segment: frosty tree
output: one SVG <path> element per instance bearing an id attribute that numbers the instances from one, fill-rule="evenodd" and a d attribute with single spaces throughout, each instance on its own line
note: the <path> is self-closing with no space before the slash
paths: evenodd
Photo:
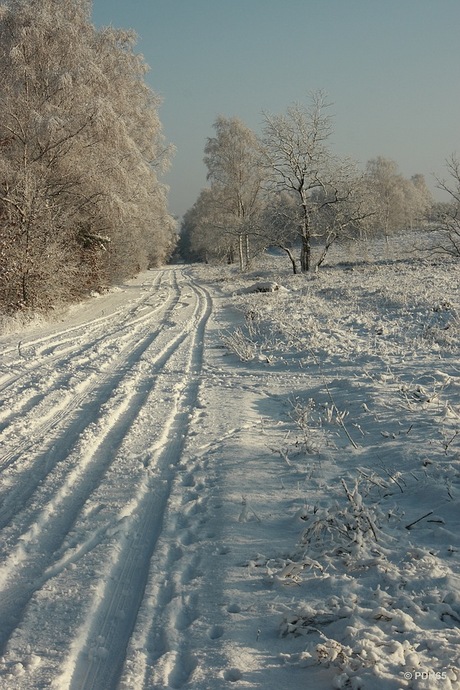
<path id="1" fill-rule="evenodd" d="M 11 0 L 0 7 L 0 83 L 2 94 L 0 109 L 0 258 L 0 308 L 4 310 L 50 306 L 57 301 L 75 298 L 96 286 L 134 273 L 154 261 L 162 261 L 171 249 L 174 225 L 167 212 L 165 190 L 158 181 L 157 171 L 167 161 L 158 114 L 158 99 L 145 84 L 146 64 L 134 52 L 134 38 L 131 33 L 110 28 L 97 31 L 90 22 L 91 3 L 87 0 Z"/>
<path id="2" fill-rule="evenodd" d="M 216 191 L 206 187 L 201 192 L 193 206 L 184 214 L 181 229 L 180 249 L 188 259 L 197 260 L 208 262 L 212 259 L 220 262 L 235 263 L 235 238 L 234 234 L 227 232 L 225 226 L 222 226 L 222 217 L 219 207 Z"/>
<path id="3" fill-rule="evenodd" d="M 460 160 L 456 155 L 452 155 L 446 162 L 449 179 L 444 179 L 438 178 L 438 187 L 449 195 L 449 202 L 443 205 L 443 211 L 437 220 L 436 229 L 440 231 L 441 237 L 436 248 L 440 251 L 455 257 L 460 257 Z"/>
<path id="4" fill-rule="evenodd" d="M 300 265 L 302 272 L 309 271 L 313 267 L 312 254 L 312 244 L 315 238 L 321 238 L 323 247 L 320 258 L 315 265 L 320 265 L 328 249 L 344 230 L 355 226 L 370 213 L 358 191 L 362 186 L 353 164 L 349 161 L 340 161 L 330 150 L 329 141 L 332 131 L 332 122 L 328 110 L 329 106 L 322 91 L 313 94 L 310 106 L 294 105 L 289 107 L 285 114 L 275 115 L 265 114 L 264 141 L 266 163 L 270 171 L 274 194 L 285 192 L 290 195 L 295 207 L 291 220 L 292 236 L 301 243 Z M 275 213 L 277 227 L 280 223 L 280 215 Z M 326 223 L 328 217 L 334 224 Z"/>
<path id="5" fill-rule="evenodd" d="M 389 244 L 391 236 L 407 229 L 412 229 L 416 226 L 422 224 L 433 202 L 423 175 L 415 175 L 409 180 L 401 174 L 395 161 L 380 156 L 368 161 L 366 167 L 366 180 L 369 194 L 373 197 L 374 214 L 371 225 L 371 230 L 376 234 L 382 235 Z"/>
<path id="6" fill-rule="evenodd" d="M 250 246 L 250 238 L 257 221 L 261 205 L 261 193 L 264 170 L 261 163 L 260 144 L 255 134 L 238 118 L 226 118 L 219 115 L 214 124 L 216 136 L 207 139 L 204 161 L 208 169 L 208 179 L 211 184 L 211 196 L 209 200 L 215 207 L 214 216 L 216 228 L 233 238 L 232 243 L 237 246 L 240 268 L 243 269 L 249 262 L 251 257 Z"/>

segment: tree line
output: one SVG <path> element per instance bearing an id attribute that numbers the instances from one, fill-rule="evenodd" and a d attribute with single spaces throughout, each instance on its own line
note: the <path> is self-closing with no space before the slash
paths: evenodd
<path id="1" fill-rule="evenodd" d="M 451 229 L 446 246 L 455 250 L 455 229 L 459 230 L 455 204 L 436 205 L 423 176 L 418 173 L 407 180 L 393 160 L 380 157 L 370 160 L 362 171 L 352 159 L 336 156 L 331 147 L 332 121 L 329 104 L 324 93 L 319 91 L 312 94 L 307 105 L 294 104 L 281 114 L 263 113 L 264 124 L 261 136 L 257 136 L 239 118 L 219 116 L 214 123 L 215 136 L 208 138 L 204 150 L 209 186 L 202 190 L 194 205 L 184 214 L 179 245 L 183 258 L 201 261 L 238 262 L 242 271 L 257 253 L 268 247 L 277 247 L 285 251 L 294 273 L 317 269 L 325 260 L 330 247 L 337 242 L 346 243 L 369 235 L 382 236 L 390 243 L 396 233 L 424 226 Z M 459 198 L 460 167 L 454 158 L 449 172 L 453 173 L 454 185 L 439 181 L 439 186 Z M 438 222 L 433 224 L 433 214 Z"/>
<path id="2" fill-rule="evenodd" d="M 168 213 L 166 188 L 159 178 L 171 159 L 171 148 L 165 144 L 158 112 L 161 100 L 144 82 L 148 67 L 141 56 L 134 52 L 135 34 L 110 27 L 98 30 L 91 24 L 91 0 L 10 0 L 0 6 L 0 253 L 0 311 L 11 313 L 20 310 L 49 308 L 58 302 L 76 300 L 91 291 L 134 275 L 142 269 L 165 262 L 173 251 L 176 239 L 175 221 Z"/>

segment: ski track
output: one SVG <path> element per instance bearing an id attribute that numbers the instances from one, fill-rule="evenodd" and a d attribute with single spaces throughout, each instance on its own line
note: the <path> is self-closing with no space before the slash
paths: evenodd
<path id="1" fill-rule="evenodd" d="M 0 378 L 0 394 L 13 385 L 17 385 L 22 378 L 26 381 L 26 388 L 32 372 L 42 369 L 43 363 L 39 357 L 46 357 L 47 364 L 58 363 L 64 356 L 73 353 L 75 357 L 95 348 L 100 342 L 104 343 L 110 342 L 110 334 L 120 338 L 123 324 L 133 325 L 132 320 L 136 313 L 143 307 L 148 306 L 148 302 L 152 297 L 149 290 L 134 306 L 130 305 L 108 314 L 52 334 L 37 338 L 32 338 L 21 341 L 16 345 L 4 348 L 2 353 L 3 361 L 1 366 L 9 371 Z M 161 274 L 157 275 L 150 289 L 158 288 L 161 282 Z M 150 312 L 148 316 L 162 307 L 159 302 L 156 307 L 149 306 Z M 113 327 L 114 317 L 119 315 L 120 320 L 115 322 L 117 326 Z M 169 280 L 174 276 L 168 276 L 168 287 L 170 287 Z M 79 345 L 82 339 L 84 344 Z"/>
<path id="2" fill-rule="evenodd" d="M 141 306 L 131 307 L 125 315 L 120 311 L 113 315 L 94 320 L 81 326 L 77 326 L 64 332 L 73 334 L 71 339 L 62 341 L 60 334 L 29 341 L 26 345 L 28 353 L 32 347 L 33 353 L 26 359 L 15 359 L 8 362 L 8 369 L 21 368 L 21 371 L 9 377 L 0 384 L 0 394 L 4 394 L 3 405 L 0 414 L 2 429 L 10 426 L 14 419 L 24 415 L 26 406 L 28 412 L 33 409 L 26 394 L 30 392 L 32 376 L 35 372 L 39 372 L 40 382 L 34 381 L 34 391 L 40 383 L 45 386 L 44 398 L 51 382 L 55 391 L 68 385 L 70 376 L 66 369 L 82 369 L 86 376 L 89 367 L 95 369 L 94 360 L 101 359 L 104 350 L 108 351 L 126 340 L 131 341 L 132 337 L 130 333 L 134 325 L 139 329 L 144 321 L 149 321 L 152 315 L 169 303 L 170 296 L 168 291 L 165 302 L 151 307 L 149 313 L 137 319 L 133 318 Z M 43 366 L 50 370 L 50 377 L 43 381 Z M 8 354 L 15 351 L 11 348 L 6 348 L 2 356 L 8 361 Z M 8 400 L 8 389 L 12 389 L 15 398 Z M 120 320 L 116 322 L 116 328 L 113 327 L 114 317 L 120 314 Z M 21 399 L 22 390 L 26 393 L 25 404 Z M 144 305 L 148 298 L 144 296 L 141 302 Z M 48 340 L 56 340 L 51 346 Z M 68 367 L 70 358 L 73 366 Z M 157 280 L 152 288 L 157 288 Z M 61 348 L 64 342 L 66 348 Z M 59 373 L 62 368 L 64 373 Z"/>
<path id="3" fill-rule="evenodd" d="M 39 457 L 30 468 L 20 468 L 15 478 L 15 487 L 4 500 L 1 513 L 4 524 L 8 523 L 17 511 L 21 512 L 29 496 L 62 459 L 66 459 L 66 454 L 80 436 L 82 431 L 88 426 L 103 404 L 109 400 L 113 391 L 134 367 L 144 352 L 158 335 L 160 329 L 143 337 L 141 342 L 133 350 L 132 339 L 122 350 L 119 357 L 110 363 L 108 370 L 98 377 L 93 373 L 81 384 L 75 385 L 65 400 L 53 405 L 53 395 L 57 389 L 54 383 L 46 397 L 50 410 L 45 421 L 34 427 L 34 418 L 21 429 L 27 438 L 16 443 L 13 449 L 3 455 L 3 469 L 13 464 L 15 460 L 21 459 L 21 465 L 24 465 L 23 458 L 25 452 L 32 448 Z M 47 437 L 53 431 L 57 432 L 50 441 Z M 70 415 L 77 410 L 76 419 Z M 113 336 L 109 341 L 116 340 Z M 84 402 L 87 397 L 90 401 Z"/>
<path id="4" fill-rule="evenodd" d="M 38 599 L 47 582 L 105 542 L 110 544 L 103 566 L 105 575 L 82 613 L 81 628 L 71 644 L 57 687 L 102 689 L 116 687 L 129 639 L 139 610 L 173 482 L 178 471 L 188 429 L 196 407 L 203 362 L 203 340 L 212 305 L 209 294 L 179 271 L 166 271 L 156 278 L 143 299 L 119 318 L 117 328 L 108 328 L 110 318 L 100 320 L 94 333 L 94 322 L 71 329 L 72 337 L 67 340 L 68 330 L 26 344 L 46 359 L 46 370 L 50 370 L 46 391 L 9 411 L 10 424 L 30 413 L 30 424 L 18 425 L 18 441 L 2 454 L 1 470 L 15 477 L 3 493 L 0 521 L 3 528 L 3 556 L 0 577 L 4 590 L 0 608 L 2 627 L 0 641 L 4 653 L 33 598 Z M 93 530 L 83 539 L 75 539 L 71 532 L 91 498 L 108 478 L 116 457 L 127 440 L 130 447 L 138 443 L 139 428 L 130 444 L 131 429 L 140 424 L 141 433 L 148 433 L 153 419 L 141 420 L 145 408 L 160 427 L 150 439 L 147 435 L 139 451 L 143 458 L 142 475 L 133 482 L 132 500 L 115 519 Z M 99 353 L 90 376 L 72 387 L 67 397 L 54 403 L 53 396 L 68 380 L 65 373 L 52 377 L 53 370 L 78 368 L 95 347 Z M 38 363 L 2 382 L 2 393 L 19 386 L 26 391 L 42 373 Z M 153 307 L 147 307 L 163 274 L 168 280 L 167 299 Z M 51 401 L 48 417 L 34 426 L 32 416 L 36 403 Z M 178 678 L 187 664 L 182 658 L 175 672 Z M 182 627 L 186 628 L 186 615 L 178 612 Z M 101 653 L 101 639 L 111 654 Z M 116 353 L 106 359 L 103 354 L 114 349 Z M 191 601 L 186 602 L 187 611 L 194 607 Z"/>
<path id="5" fill-rule="evenodd" d="M 199 315 L 192 335 L 181 389 L 177 391 L 173 411 L 165 423 L 161 447 L 152 460 L 157 472 L 153 481 L 146 482 L 139 494 L 137 503 L 133 511 L 133 518 L 138 525 L 133 538 L 123 544 L 107 578 L 107 585 L 102 593 L 95 612 L 91 617 L 86 635 L 82 636 L 84 641 L 73 653 L 75 665 L 70 688 L 115 688 L 125 652 L 136 618 L 148 577 L 150 563 L 162 526 L 162 519 L 184 445 L 192 412 L 197 404 L 198 388 L 202 365 L 204 329 L 211 311 L 210 300 L 204 291 L 199 289 Z M 109 659 L 103 654 L 90 654 L 95 640 L 104 640 L 104 645 L 111 649 L 111 655 Z M 115 615 L 119 610 L 126 613 L 121 618 Z"/>

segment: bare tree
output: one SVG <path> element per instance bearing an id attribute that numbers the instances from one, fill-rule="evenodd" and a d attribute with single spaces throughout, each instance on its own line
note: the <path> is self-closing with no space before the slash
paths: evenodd
<path id="1" fill-rule="evenodd" d="M 359 173 L 354 163 L 350 161 L 344 161 L 337 169 L 335 177 L 335 187 L 320 190 L 316 193 L 317 201 L 315 237 L 320 239 L 320 252 L 315 264 L 316 269 L 322 265 L 330 248 L 337 242 L 344 244 L 362 239 L 367 235 L 369 225 L 375 213 L 372 198 L 368 191 L 364 176 Z"/>
<path id="2" fill-rule="evenodd" d="M 296 197 L 291 191 L 284 190 L 271 193 L 268 198 L 262 216 L 261 226 L 260 230 L 265 246 L 277 247 L 283 250 L 287 255 L 291 263 L 293 274 L 298 274 L 298 263 L 295 254 L 295 244 L 298 239 L 298 234 L 297 230 L 302 220 Z"/>
<path id="3" fill-rule="evenodd" d="M 285 115 L 265 115 L 264 142 L 267 165 L 270 169 L 273 189 L 278 193 L 283 190 L 289 194 L 298 209 L 291 216 L 294 234 L 301 244 L 300 267 L 303 272 L 319 266 L 324 260 L 328 249 L 345 230 L 365 218 L 370 212 L 360 198 L 358 193 L 364 189 L 359 181 L 360 177 L 351 161 L 342 161 L 333 155 L 329 147 L 329 139 L 332 132 L 332 123 L 324 93 L 320 91 L 313 94 L 310 107 L 295 105 L 288 108 Z M 320 257 L 315 263 L 312 259 L 313 242 L 321 243 Z M 290 259 L 295 272 L 296 266 L 290 254 Z M 284 249 L 289 248 L 284 241 Z"/>
<path id="4" fill-rule="evenodd" d="M 316 207 L 316 203 L 313 198 L 313 192 L 326 187 L 330 181 L 331 173 L 330 169 L 331 155 L 328 146 L 328 140 L 332 132 L 331 118 L 326 110 L 329 106 L 322 91 L 312 95 L 312 102 L 309 108 L 299 105 L 290 106 L 284 115 L 272 115 L 265 113 L 264 142 L 268 165 L 271 170 L 273 182 L 277 190 L 285 189 L 292 192 L 298 199 L 301 215 L 298 232 L 301 242 L 301 253 L 300 262 L 302 271 L 311 270 L 311 245 L 313 233 L 313 221 L 312 216 Z"/>
<path id="5" fill-rule="evenodd" d="M 435 228 L 440 235 L 440 239 L 437 240 L 435 249 L 455 257 L 460 257 L 460 159 L 454 153 L 446 162 L 447 170 L 450 176 L 448 179 L 437 178 L 438 188 L 446 192 L 450 202 L 442 205 L 442 211 L 437 218 Z"/>
<path id="6" fill-rule="evenodd" d="M 317 270 L 324 262 L 331 247 L 338 242 L 344 246 L 351 241 L 361 240 L 367 233 L 367 223 L 373 212 L 372 202 L 362 177 L 349 162 L 342 171 L 341 178 L 338 171 L 336 177 L 336 187 L 332 189 L 318 189 L 311 197 L 311 237 L 313 253 L 312 266 Z M 288 255 L 294 274 L 298 273 L 298 262 L 295 255 L 295 247 L 299 237 L 299 228 L 302 222 L 302 214 L 295 194 L 285 191 L 270 196 L 264 212 L 262 225 L 266 245 L 279 247 Z"/>

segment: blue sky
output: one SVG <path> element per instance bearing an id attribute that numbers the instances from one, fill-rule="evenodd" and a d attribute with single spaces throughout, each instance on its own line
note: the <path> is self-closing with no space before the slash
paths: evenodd
<path id="1" fill-rule="evenodd" d="M 293 102 L 307 102 L 309 92 L 323 88 L 333 105 L 334 123 L 333 146 L 337 153 L 349 155 L 362 163 L 379 155 L 396 160 L 403 175 L 424 174 L 432 190 L 435 186 L 432 173 L 443 174 L 445 160 L 454 150 L 460 152 L 460 43 L 457 32 L 460 25 L 460 0 L 93 0 L 93 20 L 97 27 L 105 25 L 135 29 L 139 38 L 137 47 L 151 67 L 147 82 L 164 99 L 160 114 L 166 137 L 178 148 L 166 181 L 170 186 L 170 211 L 179 217 L 191 206 L 206 183 L 206 170 L 202 161 L 206 138 L 213 135 L 213 123 L 218 115 L 240 117 L 246 124 L 260 134 L 264 111 L 281 113 Z"/>

